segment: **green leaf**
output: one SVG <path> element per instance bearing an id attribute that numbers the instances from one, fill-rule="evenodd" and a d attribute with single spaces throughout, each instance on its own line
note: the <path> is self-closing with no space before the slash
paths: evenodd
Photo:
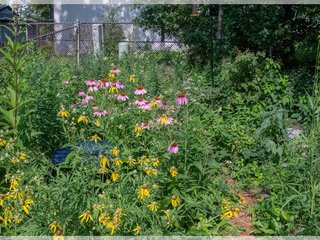
<path id="1" fill-rule="evenodd" d="M 5 120 L 10 126 L 11 127 L 15 128 L 14 127 L 14 122 L 15 124 L 14 117 L 14 110 L 10 110 L 8 111 L 4 109 L 1 107 L 0 106 L 0 111 L 3 115 Z"/>
<path id="2" fill-rule="evenodd" d="M 4 97 L 1 97 L 0 95 L 0 101 L 7 104 L 11 106 L 11 104 L 10 100 Z"/>
<path id="3" fill-rule="evenodd" d="M 9 93 L 10 103 L 10 107 L 14 109 L 18 107 L 17 104 L 16 100 L 17 101 L 18 99 L 18 101 L 20 100 L 15 97 L 17 97 L 16 92 L 13 88 L 9 86 L 8 88 L 7 86 L 7 89 Z"/>

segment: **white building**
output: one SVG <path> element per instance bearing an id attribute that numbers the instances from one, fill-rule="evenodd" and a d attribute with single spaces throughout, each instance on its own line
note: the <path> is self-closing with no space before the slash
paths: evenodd
<path id="1" fill-rule="evenodd" d="M 110 22 L 124 23 L 113 25 L 113 28 L 117 28 L 119 35 L 119 28 L 122 29 L 121 38 L 131 43 L 135 42 L 137 46 L 146 42 L 152 43 L 150 48 L 158 48 L 161 41 L 161 36 L 151 31 L 146 31 L 132 24 L 124 24 L 127 23 L 131 23 L 133 19 L 139 15 L 139 10 L 134 9 L 133 5 L 129 5 L 120 4 L 116 5 L 88 4 L 54 4 L 54 13 L 55 31 L 61 31 L 55 35 L 55 52 L 63 54 L 70 53 L 74 53 L 76 47 L 76 28 L 73 27 L 78 20 L 80 24 L 80 53 L 86 52 L 89 50 L 97 51 L 102 47 L 102 42 L 106 40 L 105 37 L 112 36 L 114 29 L 110 29 L 109 25 L 104 24 L 104 28 L 101 23 Z M 172 41 L 172 38 L 167 37 L 164 41 Z M 72 28 L 67 30 L 63 29 Z M 112 14 L 113 18 L 110 17 Z"/>

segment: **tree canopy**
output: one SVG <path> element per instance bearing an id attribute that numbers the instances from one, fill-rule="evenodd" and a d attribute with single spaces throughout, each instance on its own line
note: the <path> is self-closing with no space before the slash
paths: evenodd
<path id="1" fill-rule="evenodd" d="M 288 67 L 298 64 L 313 64 L 316 45 L 320 19 L 320 10 L 319 6 L 298 5 L 223 5 L 223 10 L 222 33 L 223 36 L 220 51 L 226 54 L 231 53 L 233 49 L 257 51 L 261 51 L 279 59 Z M 208 58 L 209 40 L 210 35 L 209 24 L 209 5 L 200 5 L 199 10 L 200 14 L 199 17 L 191 17 L 192 5 L 148 5 L 146 6 L 138 6 L 141 10 L 141 15 L 137 18 L 137 22 L 147 29 L 152 29 L 160 33 L 161 31 L 174 36 L 180 41 L 188 46 L 193 57 L 196 56 L 204 61 Z M 217 31 L 218 13 L 219 5 L 213 5 L 213 19 L 215 31 Z M 213 36 L 216 44 L 216 36 Z"/>

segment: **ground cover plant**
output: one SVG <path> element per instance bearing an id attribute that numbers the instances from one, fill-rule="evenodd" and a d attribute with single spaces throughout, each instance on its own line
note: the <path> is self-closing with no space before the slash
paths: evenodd
<path id="1" fill-rule="evenodd" d="M 8 44 L 1 51 L 1 75 L 2 96 L 0 100 L 0 120 L 2 128 L 0 134 L 0 223 L 2 235 L 98 235 L 232 235 L 247 231 L 232 220 L 245 216 L 251 219 L 249 234 L 258 235 L 318 235 L 320 215 L 319 208 L 319 109 L 319 76 L 318 72 L 307 81 L 314 85 L 305 87 L 314 91 L 295 96 L 301 75 L 295 71 L 287 73 L 281 67 L 280 63 L 260 53 L 238 51 L 222 59 L 214 70 L 214 87 L 210 86 L 210 72 L 207 66 L 194 64 L 189 66 L 187 54 L 180 52 L 148 52 L 138 55 L 129 55 L 120 60 L 103 56 L 89 56 L 83 60 L 80 69 L 72 65 L 68 59 L 57 61 L 36 50 L 29 44 L 8 39 Z M 299 136 L 288 131 L 289 127 L 302 125 L 303 132 Z M 58 149 L 70 153 L 64 158 L 55 158 Z M 254 200 L 250 205 L 246 196 Z"/>

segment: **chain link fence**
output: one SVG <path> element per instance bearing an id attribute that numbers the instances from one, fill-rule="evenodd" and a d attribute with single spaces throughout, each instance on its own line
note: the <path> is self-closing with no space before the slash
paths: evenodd
<path id="1" fill-rule="evenodd" d="M 79 63 L 81 56 L 88 54 L 96 54 L 101 52 L 105 55 L 118 54 L 118 48 L 119 42 L 127 42 L 129 51 L 137 53 L 148 51 L 176 51 L 186 49 L 183 45 L 178 42 L 172 37 L 165 34 L 160 35 L 151 31 L 145 31 L 140 27 L 132 23 L 119 23 L 115 22 L 105 23 L 82 23 L 78 22 L 68 23 L 49 23 L 31 23 L 26 28 L 26 37 L 27 41 L 34 41 L 37 46 L 47 50 L 51 54 L 58 56 L 74 56 L 78 63 Z"/>

